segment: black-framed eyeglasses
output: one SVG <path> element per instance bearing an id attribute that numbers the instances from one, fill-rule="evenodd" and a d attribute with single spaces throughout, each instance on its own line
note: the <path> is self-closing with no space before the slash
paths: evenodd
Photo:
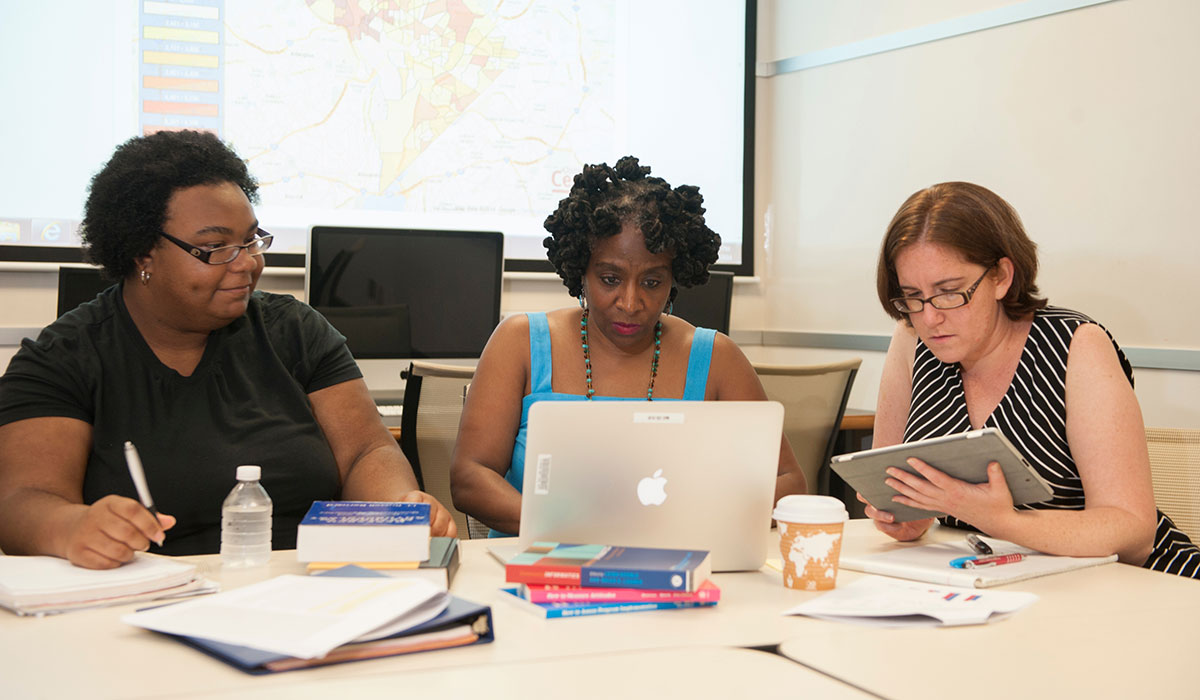
<path id="1" fill-rule="evenodd" d="M 978 286 L 994 266 L 989 266 L 979 278 L 969 287 L 965 291 L 948 292 L 937 294 L 924 299 L 913 297 L 904 297 L 889 299 L 893 306 L 900 312 L 904 314 L 912 314 L 922 311 L 926 302 L 938 310 L 947 310 L 964 306 L 969 303 Z"/>
<path id="2" fill-rule="evenodd" d="M 194 246 L 164 232 L 160 232 L 160 235 L 202 262 L 212 265 L 228 264 L 234 260 L 245 250 L 252 256 L 259 256 L 270 247 L 273 240 L 273 235 L 260 228 L 257 236 L 251 242 L 241 245 L 235 245 L 223 246 L 207 250 Z"/>

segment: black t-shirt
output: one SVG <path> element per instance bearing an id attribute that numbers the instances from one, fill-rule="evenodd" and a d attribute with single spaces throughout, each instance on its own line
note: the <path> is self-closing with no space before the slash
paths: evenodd
<path id="1" fill-rule="evenodd" d="M 141 336 L 124 305 L 119 284 L 43 329 L 36 341 L 25 340 L 0 381 L 0 425 L 35 417 L 61 416 L 82 420 L 93 426 L 93 442 L 83 485 L 83 500 L 89 504 L 111 493 L 137 498 L 123 455 L 123 442 L 132 441 L 140 453 L 151 492 L 160 511 L 179 518 L 160 551 L 174 555 L 218 552 L 222 502 L 236 483 L 236 466 L 251 463 L 262 466 L 262 482 L 273 502 L 273 548 L 295 548 L 296 526 L 314 500 L 337 499 L 341 484 L 332 452 L 311 410 L 307 394 L 361 376 L 342 336 L 311 308 L 289 296 L 254 292 L 245 315 L 210 335 L 203 357 L 191 376 L 184 377 L 161 363 Z"/>

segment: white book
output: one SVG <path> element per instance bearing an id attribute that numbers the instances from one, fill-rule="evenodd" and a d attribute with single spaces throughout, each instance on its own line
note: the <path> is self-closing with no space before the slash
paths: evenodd
<path id="1" fill-rule="evenodd" d="M 297 529 L 297 560 L 301 562 L 421 562 L 430 558 L 431 508 L 429 503 L 402 502 L 318 501 L 313 504 Z"/>
<path id="2" fill-rule="evenodd" d="M 181 592 L 197 579 L 196 565 L 181 562 L 162 556 L 138 553 L 132 561 L 114 569 L 88 569 L 76 566 L 62 558 L 47 556 L 0 556 L 0 605 L 21 614 L 37 614 L 77 608 L 113 604 L 160 591 L 166 594 Z"/>
<path id="3" fill-rule="evenodd" d="M 974 552 L 965 541 L 917 545 L 896 542 L 890 551 L 871 554 L 854 554 L 843 552 L 840 559 L 840 566 L 845 569 L 930 583 L 971 588 L 986 588 L 1068 571 L 1115 562 L 1117 558 L 1116 554 L 1105 557 L 1073 557 L 1048 555 L 998 539 L 981 538 L 990 545 L 996 555 L 1020 553 L 1025 556 L 1021 561 L 983 568 L 956 568 L 949 562 L 963 557 L 974 556 Z"/>

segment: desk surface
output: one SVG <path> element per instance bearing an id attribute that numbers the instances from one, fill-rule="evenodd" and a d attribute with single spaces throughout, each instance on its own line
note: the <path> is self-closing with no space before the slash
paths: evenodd
<path id="1" fill-rule="evenodd" d="M 676 691 L 693 689 L 692 695 L 703 698 L 716 681 L 721 665 L 705 667 L 702 659 L 723 647 L 722 657 L 733 647 L 770 646 L 804 633 L 811 621 L 779 614 L 812 594 L 783 589 L 778 573 L 771 570 L 716 575 L 723 601 L 713 608 L 635 613 L 576 619 L 543 620 L 508 602 L 498 590 L 504 579 L 503 566 L 486 552 L 487 540 L 463 540 L 460 569 L 451 588 L 456 595 L 492 606 L 497 641 L 487 644 L 266 676 L 249 676 L 171 639 L 121 623 L 119 617 L 132 607 L 89 610 L 42 618 L 22 618 L 0 610 L 0 685 L 3 697 L 186 697 L 220 695 L 235 692 L 294 694 L 297 684 L 320 680 L 324 688 L 368 674 L 381 677 L 404 673 L 404 678 L 388 681 L 400 688 L 412 672 L 429 672 L 428 687 L 451 684 L 464 667 L 481 667 L 471 673 L 492 684 L 526 682 L 525 672 L 559 674 L 551 660 L 563 659 L 576 673 L 571 695 L 590 678 L 609 678 L 632 683 L 644 665 L 639 656 L 608 658 L 648 650 L 663 650 L 664 663 L 692 675 L 674 675 Z M 868 697 L 860 691 L 800 665 L 763 652 L 744 650 L 767 658 L 737 655 L 735 668 L 760 669 L 776 681 L 785 675 L 793 688 L 815 690 L 813 697 Z M 292 551 L 276 551 L 268 568 L 222 570 L 217 555 L 192 557 L 204 574 L 228 589 L 286 573 L 303 573 Z M 639 683 L 624 687 L 636 697 L 645 696 Z M 520 690 L 522 700 L 540 696 Z M 735 672 L 733 679 L 748 679 Z"/>
<path id="2" fill-rule="evenodd" d="M 956 697 L 1010 699 L 1021 696 L 1053 698 L 1180 698 L 1200 695 L 1195 669 L 1200 625 L 1200 582 L 1123 564 L 1111 564 L 1015 583 L 1001 589 L 1033 592 L 1041 598 L 1025 611 L 987 625 L 950 628 L 878 629 L 814 620 L 804 634 L 780 644 L 780 652 L 809 667 L 888 698 L 920 700 Z M 884 551 L 899 546 L 860 526 L 850 529 L 843 547 L 855 552 Z M 961 531 L 937 527 L 922 541 L 947 541 L 963 537 Z"/>
<path id="3" fill-rule="evenodd" d="M 537 660 L 513 664 L 487 664 L 398 672 L 357 663 L 354 677 L 295 676 L 279 684 L 247 682 L 240 688 L 220 693 L 221 700 L 243 698 L 293 700 L 300 698 L 397 697 L 443 700 L 474 697 L 483 700 L 527 700 L 558 697 L 574 700 L 612 700 L 616 698 L 653 698 L 790 697 L 800 697 L 862 700 L 871 696 L 772 653 L 727 647 L 695 647 L 645 650 Z M 213 693 L 203 691 L 195 695 L 183 692 L 179 698 L 208 697 Z M 259 676 L 251 681 L 268 680 Z"/>
<path id="4" fill-rule="evenodd" d="M 461 689 L 460 679 L 476 679 L 491 697 L 538 697 L 524 686 L 530 676 L 575 680 L 571 693 L 600 676 L 621 685 L 625 695 L 662 697 L 646 657 L 654 656 L 700 698 L 732 682 L 744 692 L 760 679 L 787 697 L 812 689 L 811 697 L 865 697 L 858 687 L 885 697 L 950 697 L 981 685 L 980 697 L 1012 693 L 1016 685 L 1037 695 L 1111 697 L 1135 688 L 1147 698 L 1194 689 L 1190 662 L 1200 621 L 1200 591 L 1197 582 L 1124 565 L 1112 564 L 1014 584 L 1011 588 L 1039 594 L 1040 602 L 1006 620 L 970 628 L 905 630 L 867 628 L 780 614 L 817 594 L 785 589 L 773 570 L 714 575 L 723 599 L 715 608 L 635 613 L 590 618 L 543 620 L 504 600 L 498 590 L 504 570 L 486 551 L 486 540 L 462 541 L 462 564 L 452 588 L 454 594 L 493 606 L 495 643 L 260 677 L 249 676 L 170 639 L 119 622 L 127 607 L 82 611 L 39 619 L 0 612 L 0 684 L 6 697 L 202 697 L 229 694 L 300 697 L 328 695 L 331 689 L 403 688 L 410 678 L 418 689 Z M 280 551 L 266 568 L 222 571 L 217 556 L 192 557 L 209 576 L 230 588 L 302 569 L 290 551 Z M 850 521 L 844 550 L 870 552 L 896 546 L 864 521 Z M 780 666 L 778 656 L 732 648 L 781 644 L 783 652 L 800 663 Z M 935 530 L 931 537 L 962 537 L 960 532 Z M 839 580 L 846 583 L 862 575 L 845 570 Z M 688 690 L 674 685 L 671 697 Z"/>

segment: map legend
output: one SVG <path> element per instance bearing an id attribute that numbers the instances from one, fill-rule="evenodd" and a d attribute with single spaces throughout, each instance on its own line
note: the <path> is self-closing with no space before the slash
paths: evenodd
<path id="1" fill-rule="evenodd" d="M 176 2 L 168 1 L 142 1 L 139 19 L 139 95 L 140 99 L 139 118 L 141 133 L 146 134 L 166 129 L 200 129 L 222 134 L 222 87 L 224 68 L 222 26 L 223 0 Z"/>

